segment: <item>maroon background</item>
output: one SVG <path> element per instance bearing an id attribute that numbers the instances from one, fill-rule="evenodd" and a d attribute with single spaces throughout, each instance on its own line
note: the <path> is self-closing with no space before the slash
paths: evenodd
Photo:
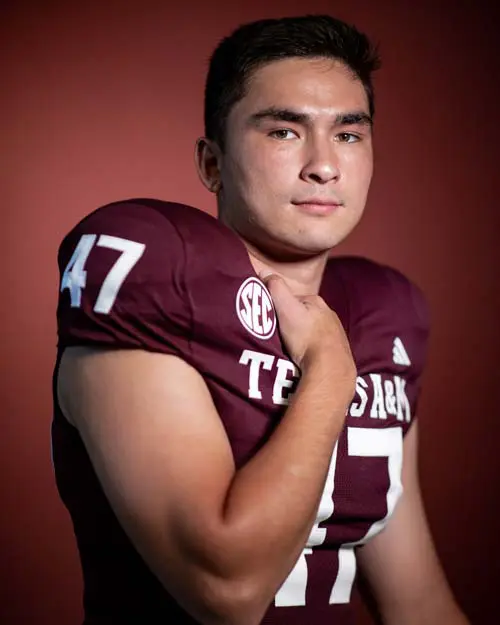
<path id="1" fill-rule="evenodd" d="M 500 547 L 496 501 L 499 495 L 500 429 L 495 396 L 500 386 L 498 358 L 500 305 L 498 284 L 497 199 L 499 133 L 497 83 L 500 70 L 496 43 L 498 23 L 487 0 L 385 1 L 255 0 L 251 3 L 184 1 L 179 9 L 169 8 L 169 2 L 149 0 L 94 2 L 75 7 L 63 2 L 3 2 L 1 15 L 0 184 L 2 196 L 0 241 L 3 257 L 0 268 L 2 347 L 0 466 L 0 621 L 9 625 L 79 623 L 80 613 L 80 573 L 69 520 L 56 494 L 50 461 L 51 375 L 55 352 L 56 252 L 60 239 L 75 221 L 99 204 L 126 197 L 149 196 L 191 203 L 212 212 L 215 205 L 197 179 L 193 165 L 193 142 L 202 131 L 202 92 L 207 59 L 216 41 L 243 21 L 265 17 L 324 11 L 353 22 L 380 41 L 385 66 L 377 77 L 376 174 L 365 220 L 340 251 L 365 255 L 398 267 L 419 283 L 428 295 L 434 320 L 430 356 L 421 406 L 421 475 L 427 509 L 442 561 L 457 597 L 475 623 L 483 625 L 497 623 L 495 590 L 500 571 Z M 360 624 L 371 622 L 360 607 Z"/>

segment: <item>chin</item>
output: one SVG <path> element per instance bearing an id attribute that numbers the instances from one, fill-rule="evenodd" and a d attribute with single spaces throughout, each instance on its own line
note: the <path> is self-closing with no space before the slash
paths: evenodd
<path id="1" fill-rule="evenodd" d="M 322 232 L 305 232 L 296 236 L 286 242 L 303 255 L 318 255 L 330 252 L 331 250 L 344 241 L 354 228 L 354 227 L 327 231 L 329 230 L 324 227 Z"/>
<path id="2" fill-rule="evenodd" d="M 265 242 L 261 241 L 257 245 L 262 251 L 271 258 L 285 262 L 291 262 L 307 258 L 329 254 L 330 251 L 343 240 L 343 237 L 303 237 L 287 237 L 279 235 L 270 239 Z"/>
<path id="3" fill-rule="evenodd" d="M 287 262 L 327 254 L 347 237 L 356 225 L 357 221 L 350 224 L 328 223 L 322 220 L 311 223 L 308 219 L 307 223 L 296 224 L 294 229 L 276 227 L 276 224 L 252 224 L 253 227 L 248 228 L 248 223 L 246 228 L 236 229 L 242 237 L 270 258 Z"/>

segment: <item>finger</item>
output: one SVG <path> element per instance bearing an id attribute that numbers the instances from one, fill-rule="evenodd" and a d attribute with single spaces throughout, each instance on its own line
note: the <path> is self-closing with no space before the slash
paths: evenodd
<path id="1" fill-rule="evenodd" d="M 330 310 L 329 306 L 326 303 L 323 298 L 318 295 L 306 295 L 298 297 L 298 298 L 306 307 L 324 309 Z"/>
<path id="2" fill-rule="evenodd" d="M 283 278 L 275 274 L 271 274 L 265 278 L 265 283 L 272 297 L 274 305 L 278 309 L 291 305 L 296 305 L 298 301 L 291 291 Z"/>
<path id="3" fill-rule="evenodd" d="M 304 305 L 292 292 L 284 280 L 278 276 L 275 276 L 268 281 L 268 288 L 272 298 L 273 303 L 281 330 L 286 331 L 301 326 L 305 320 L 304 315 L 307 315 L 307 305 Z"/>

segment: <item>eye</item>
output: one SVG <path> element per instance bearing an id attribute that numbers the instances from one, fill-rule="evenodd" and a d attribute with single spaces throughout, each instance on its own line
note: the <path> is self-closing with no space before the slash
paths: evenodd
<path id="1" fill-rule="evenodd" d="M 337 135 L 337 139 L 341 142 L 346 143 L 354 143 L 359 141 L 360 140 L 360 136 L 353 133 L 345 132 L 344 132 Z"/>
<path id="2" fill-rule="evenodd" d="M 282 129 L 278 129 L 273 131 L 269 133 L 269 136 L 281 140 L 289 140 L 297 137 L 297 134 L 293 131 L 289 129 L 283 128 Z"/>

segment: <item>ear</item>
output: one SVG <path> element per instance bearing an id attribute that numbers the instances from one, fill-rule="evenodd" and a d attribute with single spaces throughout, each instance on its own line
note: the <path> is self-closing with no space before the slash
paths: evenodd
<path id="1" fill-rule="evenodd" d="M 202 183 L 210 192 L 217 193 L 221 190 L 220 162 L 221 158 L 221 153 L 220 149 L 216 143 L 204 137 L 197 139 L 195 147 L 195 163 L 199 177 Z"/>

